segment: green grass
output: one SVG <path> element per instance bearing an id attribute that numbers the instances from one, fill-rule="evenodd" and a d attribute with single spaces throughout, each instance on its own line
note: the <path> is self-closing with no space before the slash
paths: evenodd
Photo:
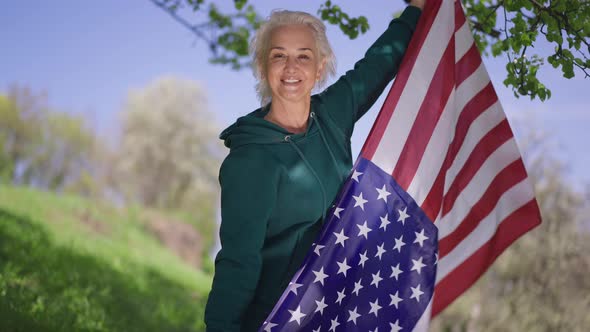
<path id="1" fill-rule="evenodd" d="M 0 331 L 204 331 L 203 316 L 205 300 L 212 280 L 209 276 L 185 264 L 157 241 L 145 228 L 144 212 L 140 208 L 120 209 L 72 196 L 64 196 L 22 188 L 0 187 Z"/>

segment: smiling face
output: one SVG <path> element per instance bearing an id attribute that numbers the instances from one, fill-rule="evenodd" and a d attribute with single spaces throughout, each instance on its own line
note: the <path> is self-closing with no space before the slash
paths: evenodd
<path id="1" fill-rule="evenodd" d="M 266 78 L 271 89 L 273 100 L 280 100 L 292 102 L 297 102 L 299 101 L 308 102 L 317 79 L 321 76 L 322 65 L 314 36 L 311 28 L 305 25 L 288 25 L 275 28 L 271 35 L 269 52 L 266 66 L 267 72 Z"/>

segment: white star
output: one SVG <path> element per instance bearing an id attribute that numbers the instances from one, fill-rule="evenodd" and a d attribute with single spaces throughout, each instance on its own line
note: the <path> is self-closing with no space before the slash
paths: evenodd
<path id="1" fill-rule="evenodd" d="M 359 265 L 361 265 L 364 269 L 364 264 L 368 259 L 366 255 L 367 255 L 367 250 L 364 250 L 366 251 L 362 254 L 359 254 L 360 258 Z"/>
<path id="2" fill-rule="evenodd" d="M 336 327 L 340 325 L 340 323 L 338 321 L 338 316 L 336 316 L 335 319 L 331 320 L 331 324 L 330 331 L 335 331 Z"/>
<path id="3" fill-rule="evenodd" d="M 319 327 L 311 332 L 320 332 L 320 330 L 321 326 L 317 326 Z"/>
<path id="4" fill-rule="evenodd" d="M 414 288 L 415 287 L 410 287 L 411 289 L 412 294 L 409 299 L 414 298 L 419 302 L 419 296 L 425 293 L 420 290 L 420 284 L 418 284 L 418 286 Z"/>
<path id="5" fill-rule="evenodd" d="M 324 278 L 325 280 L 328 276 L 328 275 L 324 273 L 323 268 L 322 266 L 319 271 L 312 271 L 315 276 L 314 283 L 319 281 L 323 287 L 324 284 Z"/>
<path id="6" fill-rule="evenodd" d="M 355 307 L 354 310 L 348 310 L 349 314 L 349 318 L 347 322 L 352 321 L 356 326 L 356 319 L 361 316 L 361 315 L 357 313 L 357 308 L 359 307 Z"/>
<path id="7" fill-rule="evenodd" d="M 409 217 L 410 217 L 407 213 L 407 207 L 405 207 L 404 210 L 399 210 L 398 208 L 399 216 L 399 217 L 397 221 L 402 223 L 402 225 L 405 225 L 405 220 Z"/>
<path id="8" fill-rule="evenodd" d="M 412 243 L 419 243 L 421 248 L 423 246 L 423 242 L 427 239 L 429 238 L 424 235 L 424 229 L 422 229 L 420 233 L 414 232 L 416 236 L 416 238 L 414 242 Z"/>
<path id="9" fill-rule="evenodd" d="M 378 332 L 378 327 L 376 327 L 374 331 L 368 331 L 371 332 Z"/>
<path id="10" fill-rule="evenodd" d="M 406 244 L 403 241 L 403 235 L 399 235 L 401 236 L 399 238 L 395 238 L 395 244 L 393 250 L 395 250 L 397 249 L 400 254 L 401 252 L 401 248 Z"/>
<path id="11" fill-rule="evenodd" d="M 367 221 L 365 221 L 363 225 L 358 224 L 356 225 L 359 229 L 359 231 L 358 236 L 360 237 L 361 235 L 368 239 L 368 232 L 369 232 L 373 229 L 368 228 L 367 225 Z"/>
<path id="12" fill-rule="evenodd" d="M 377 198 L 377 200 L 383 199 L 384 202 L 387 203 L 387 196 L 391 195 L 391 193 L 385 189 L 385 185 L 383 185 L 383 188 L 379 189 L 380 188 L 375 188 L 379 194 L 379 195 Z"/>
<path id="13" fill-rule="evenodd" d="M 358 296 L 358 292 L 365 286 L 362 286 L 361 281 L 362 281 L 362 277 L 358 282 L 355 282 L 354 286 L 354 290 L 351 292 Z"/>
<path id="14" fill-rule="evenodd" d="M 293 321 L 297 321 L 298 325 L 300 325 L 301 321 L 301 319 L 307 314 L 302 313 L 300 310 L 300 306 L 298 306 L 296 310 L 289 310 L 290 314 L 291 312 L 291 317 L 289 321 L 289 322 Z"/>
<path id="15" fill-rule="evenodd" d="M 385 232 L 386 230 L 387 225 L 391 223 L 388 219 L 388 215 L 387 213 L 384 217 L 380 217 L 381 222 L 380 229 L 383 228 Z"/>
<path id="16" fill-rule="evenodd" d="M 379 257 L 379 260 L 381 260 L 382 256 L 382 254 L 386 252 L 386 250 L 384 248 L 384 243 L 381 244 L 381 245 L 377 247 L 377 255 L 376 253 L 375 257 Z"/>
<path id="17" fill-rule="evenodd" d="M 439 254 L 437 253 L 439 252 L 435 253 L 435 260 L 434 265 L 437 265 L 439 258 Z"/>
<path id="18" fill-rule="evenodd" d="M 323 301 L 325 301 L 325 297 L 322 297 L 321 301 L 319 301 L 315 300 L 317 307 L 314 312 L 315 313 L 320 312 L 321 315 L 323 315 L 323 309 L 327 307 L 328 305 Z"/>
<path id="19" fill-rule="evenodd" d="M 344 233 L 343 228 L 340 233 L 335 233 L 337 232 L 332 233 L 337 237 L 336 243 L 334 244 L 341 244 L 343 248 L 344 246 L 344 241 L 350 238 L 344 235 Z"/>
<path id="20" fill-rule="evenodd" d="M 333 215 L 340 219 L 341 218 L 340 213 L 341 212 L 345 210 L 342 208 L 336 207 L 333 213 Z"/>
<path id="21" fill-rule="evenodd" d="M 403 301 L 399 296 L 399 291 L 396 291 L 396 293 L 392 295 L 391 293 L 390 296 L 391 301 L 390 306 L 393 305 L 395 305 L 396 309 L 398 309 L 398 306 L 401 301 Z"/>
<path id="22" fill-rule="evenodd" d="M 358 172 L 355 168 L 355 170 L 353 170 L 353 173 L 351 177 L 353 179 L 358 183 L 359 183 L 359 178 L 357 177 L 363 174 L 362 172 Z"/>
<path id="23" fill-rule="evenodd" d="M 348 264 L 347 266 L 347 261 L 345 257 L 343 261 L 344 262 L 337 262 L 338 266 L 339 266 L 339 270 L 338 270 L 337 274 L 343 273 L 346 278 L 347 272 L 347 270 L 351 268 Z"/>
<path id="24" fill-rule="evenodd" d="M 423 257 L 421 257 L 417 260 L 412 259 L 413 266 L 411 270 L 412 271 L 417 271 L 419 275 L 421 273 L 421 269 L 426 266 L 426 265 L 422 263 Z"/>
<path id="25" fill-rule="evenodd" d="M 316 244 L 314 248 L 314 253 L 316 253 L 319 257 L 320 255 L 320 250 L 324 248 L 325 246 L 317 244 Z"/>
<path id="26" fill-rule="evenodd" d="M 379 286 L 378 287 L 379 282 L 383 280 L 384 279 L 380 277 L 380 272 L 379 270 L 376 274 L 372 274 L 373 281 L 372 279 L 371 285 L 375 285 L 377 289 Z"/>
<path id="27" fill-rule="evenodd" d="M 399 319 L 393 324 L 394 323 L 390 323 L 391 331 L 392 332 L 398 332 L 402 330 L 402 328 L 399 324 Z"/>
<path id="28" fill-rule="evenodd" d="M 363 198 L 363 194 L 362 192 L 358 195 L 360 196 L 352 196 L 355 201 L 355 203 L 354 207 L 360 206 L 363 211 L 364 211 L 364 204 L 368 202 L 368 201 Z"/>
<path id="29" fill-rule="evenodd" d="M 338 291 L 337 293 L 338 299 L 337 297 L 336 303 L 341 304 L 342 300 L 347 296 L 344 294 L 345 288 L 343 288 L 342 291 Z"/>
<path id="30" fill-rule="evenodd" d="M 377 318 L 378 314 L 378 311 L 382 308 L 378 303 L 378 297 L 375 302 L 370 302 L 371 310 L 370 308 L 369 314 L 372 313 L 374 313 Z"/>
<path id="31" fill-rule="evenodd" d="M 289 285 L 289 291 L 293 292 L 296 296 L 297 294 L 297 289 L 302 286 L 304 285 L 302 284 L 301 284 L 290 282 Z"/>
<path id="32" fill-rule="evenodd" d="M 390 278 L 395 277 L 396 280 L 398 280 L 398 276 L 403 272 L 400 268 L 400 264 L 399 263 L 395 266 L 396 267 L 392 266 L 392 275 L 391 273 Z"/>
<path id="33" fill-rule="evenodd" d="M 265 324 L 264 331 L 267 332 L 271 332 L 271 329 L 279 324 L 275 324 L 271 322 L 265 322 L 266 326 Z"/>

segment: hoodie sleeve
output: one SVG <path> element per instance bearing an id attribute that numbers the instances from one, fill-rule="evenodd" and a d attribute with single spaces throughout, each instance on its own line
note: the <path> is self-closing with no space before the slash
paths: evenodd
<path id="1" fill-rule="evenodd" d="M 354 69 L 348 71 L 333 84 L 324 90 L 319 96 L 320 103 L 330 116 L 337 124 L 347 137 L 351 136 L 355 122 L 363 116 L 370 108 L 396 74 L 421 13 L 419 8 L 412 6 L 408 6 L 399 18 L 394 19 L 386 30 L 367 51 L 364 57 L 355 64 Z"/>
<path id="2" fill-rule="evenodd" d="M 221 215 L 222 219 L 220 231 L 221 249 L 215 260 L 215 275 L 205 311 L 205 321 L 208 332 L 221 331 L 239 331 L 244 312 L 253 298 L 259 278 L 262 264 L 261 249 L 264 242 L 267 224 L 275 204 L 276 190 L 276 181 L 272 171 L 261 172 L 268 163 L 248 151 L 248 155 L 240 156 L 245 149 L 240 149 L 228 156 L 221 166 L 219 178 L 221 186 Z"/>

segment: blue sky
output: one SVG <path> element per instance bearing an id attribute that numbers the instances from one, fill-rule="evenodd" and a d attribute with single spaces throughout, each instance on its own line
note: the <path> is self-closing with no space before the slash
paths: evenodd
<path id="1" fill-rule="evenodd" d="M 238 117 L 258 107 L 252 73 L 247 70 L 236 72 L 227 67 L 210 65 L 208 61 L 209 53 L 205 45 L 148 0 L 117 1 L 113 0 L 89 1 L 61 0 L 32 2 L 12 1 L 4 4 L 0 13 L 0 92 L 5 91 L 10 83 L 26 84 L 36 91 L 47 91 L 49 98 L 49 104 L 57 109 L 84 114 L 106 139 L 116 133 L 118 126 L 118 115 L 128 92 L 145 86 L 162 75 L 173 75 L 201 82 L 208 94 L 210 110 L 214 113 L 220 129 L 230 124 Z M 552 91 L 553 97 L 544 103 L 523 98 L 517 99 L 502 85 L 505 59 L 483 59 L 518 139 L 527 127 L 533 127 L 550 135 L 552 148 L 569 167 L 569 177 L 577 186 L 582 182 L 590 183 L 590 150 L 587 146 L 590 142 L 590 112 L 589 108 L 590 80 L 582 78 L 579 72 L 576 78 L 569 80 L 562 78 L 560 73 L 549 68 L 541 71 L 540 77 Z M 348 70 L 387 25 L 393 13 L 403 9 L 403 2 L 387 0 L 363 1 L 337 1 L 346 12 L 367 16 L 371 25 L 370 32 L 352 41 L 343 36 L 336 27 L 328 26 L 328 35 L 337 56 L 337 76 Z M 250 1 L 265 16 L 274 8 L 302 10 L 315 13 L 320 1 Z M 353 140 L 353 153 L 357 155 L 382 103 L 383 97 L 357 126 Z M 233 1 L 219 1 L 221 7 L 230 5 Z M 543 52 L 549 47 L 541 44 L 536 48 Z"/>

